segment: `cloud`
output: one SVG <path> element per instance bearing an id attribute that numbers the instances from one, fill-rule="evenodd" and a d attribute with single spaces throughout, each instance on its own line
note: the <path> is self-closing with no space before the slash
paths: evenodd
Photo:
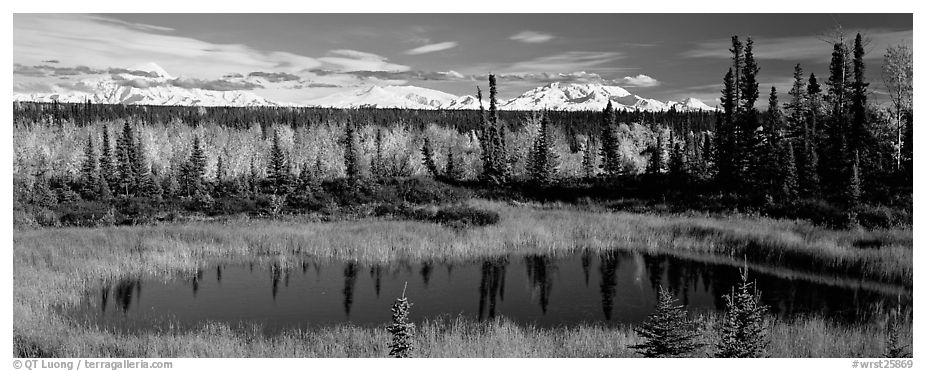
<path id="1" fill-rule="evenodd" d="M 812 60 L 824 63 L 830 59 L 833 47 L 825 41 L 821 36 L 815 35 L 808 36 L 768 38 L 758 36 L 754 37 L 754 51 L 756 59 L 779 60 Z M 893 31 L 881 30 L 861 30 L 862 36 L 870 41 L 865 48 L 869 55 L 880 57 L 888 46 L 912 41 L 912 30 Z M 730 51 L 731 39 L 722 39 L 698 43 L 693 49 L 683 52 L 681 56 L 692 58 L 718 58 L 729 59 L 731 55 Z M 846 32 L 847 42 L 851 43 L 856 32 Z M 745 37 L 740 39 L 745 43 Z"/>
<path id="2" fill-rule="evenodd" d="M 169 71 L 199 78 L 219 78 L 221 73 L 277 70 L 285 72 L 292 72 L 322 66 L 321 62 L 314 58 L 287 52 L 258 50 L 242 44 L 221 44 L 168 34 L 171 28 L 126 22 L 106 16 L 75 14 L 15 14 L 13 18 L 14 38 L 14 61 L 26 65 L 34 65 L 50 59 L 63 61 L 70 64 L 101 68 L 108 66 L 128 66 L 155 61 Z M 216 69 L 217 65 L 223 66 L 221 72 Z"/>
<path id="3" fill-rule="evenodd" d="M 458 42 L 450 41 L 449 42 L 445 42 L 430 44 L 419 47 L 405 51 L 405 54 L 413 55 L 417 55 L 435 52 L 450 49 L 458 46 Z"/>
<path id="4" fill-rule="evenodd" d="M 544 72 L 553 73 L 560 73 L 564 71 L 574 71 L 587 70 L 593 68 L 600 71 L 613 70 L 622 70 L 622 68 L 614 67 L 605 67 L 601 66 L 611 63 L 624 57 L 623 53 L 611 52 L 568 51 L 569 52 L 536 58 L 532 60 L 519 62 L 513 64 L 509 67 L 502 70 L 501 72 L 512 73 L 540 73 Z"/>
<path id="5" fill-rule="evenodd" d="M 551 34 L 544 33 L 532 31 L 523 31 L 519 33 L 511 36 L 510 39 L 526 43 L 543 43 L 551 40 L 555 37 Z"/>
<path id="6" fill-rule="evenodd" d="M 347 75 L 365 79 L 390 80 L 406 80 L 429 81 L 455 81 L 476 80 L 471 76 L 466 76 L 455 71 L 440 72 L 415 70 L 413 71 L 348 71 L 342 72 L 326 70 L 312 70 L 311 73 L 321 76 L 336 75 Z"/>
<path id="7" fill-rule="evenodd" d="M 261 85 L 246 81 L 232 81 L 219 79 L 215 80 L 189 79 L 178 79 L 170 80 L 171 85 L 188 89 L 199 88 L 197 89 L 220 91 L 243 90 L 251 90 L 262 87 Z"/>
<path id="8" fill-rule="evenodd" d="M 407 71 L 411 67 L 397 64 L 387 62 L 387 58 L 376 54 L 348 49 L 330 50 L 328 56 L 317 59 L 325 64 L 323 69 L 334 71 L 346 72 L 357 71 Z"/>
<path id="9" fill-rule="evenodd" d="M 250 77 L 259 77 L 263 78 L 272 83 L 278 82 L 289 81 L 297 81 L 301 78 L 298 76 L 293 74 L 282 72 L 258 72 L 252 72 L 247 75 Z"/>
<path id="10" fill-rule="evenodd" d="M 555 82 L 570 83 L 598 83 L 609 82 L 597 73 L 590 73 L 583 71 L 578 72 L 564 73 L 533 73 L 511 74 L 498 74 L 497 79 L 505 81 L 519 81 L 530 82 L 536 84 L 547 84 Z"/>
<path id="11" fill-rule="evenodd" d="M 625 85 L 640 87 L 654 87 L 662 84 L 657 80 L 649 76 L 643 74 L 639 74 L 635 76 L 627 76 L 621 79 L 620 78 L 620 82 Z"/>
<path id="12" fill-rule="evenodd" d="M 50 63 L 54 64 L 61 63 L 59 62 L 61 61 L 52 59 L 53 60 L 43 60 L 42 63 Z"/>

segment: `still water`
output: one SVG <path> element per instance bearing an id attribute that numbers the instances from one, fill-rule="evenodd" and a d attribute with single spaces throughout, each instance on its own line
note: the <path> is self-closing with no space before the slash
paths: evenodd
<path id="1" fill-rule="evenodd" d="M 412 262 L 387 265 L 365 265 L 352 262 L 325 262 L 305 260 L 285 265 L 262 263 L 205 266 L 185 279 L 126 278 L 90 291 L 80 307 L 68 309 L 71 318 L 119 331 L 137 332 L 169 327 L 190 328 L 212 320 L 235 326 L 259 324 L 268 335 L 290 329 L 349 323 L 375 327 L 390 321 L 389 307 L 407 283 L 407 295 L 413 304 L 411 318 L 416 321 L 437 316 L 463 316 L 480 320 L 503 316 L 519 323 L 548 327 L 586 323 L 610 325 L 641 322 L 653 309 L 659 284 L 670 289 L 680 301 L 696 312 L 723 309 L 723 297 L 739 279 L 738 267 L 638 253 L 581 251 L 557 256 L 515 256 L 463 262 Z M 842 284 L 839 278 L 816 279 L 785 277 L 774 272 L 751 270 L 749 279 L 757 281 L 764 303 L 783 318 L 803 314 L 816 314 L 847 322 L 867 321 L 877 309 L 912 304 L 912 293 L 903 288 Z"/>

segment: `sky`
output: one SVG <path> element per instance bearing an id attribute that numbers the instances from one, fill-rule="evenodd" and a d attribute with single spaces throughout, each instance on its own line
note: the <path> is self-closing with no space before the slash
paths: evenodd
<path id="1" fill-rule="evenodd" d="M 880 87 L 880 66 L 886 47 L 903 43 L 912 45 L 913 14 L 13 14 L 14 93 L 47 92 L 55 86 L 79 89 L 81 79 L 104 76 L 154 62 L 187 86 L 216 90 L 248 90 L 274 101 L 297 103 L 371 85 L 412 85 L 440 90 L 454 95 L 475 94 L 476 86 L 487 87 L 487 73 L 497 74 L 500 99 L 513 98 L 530 89 L 553 82 L 578 83 L 594 82 L 621 86 L 638 95 L 666 101 L 694 97 L 716 106 L 723 76 L 730 65 L 730 36 L 753 37 L 763 98 L 773 85 L 784 95 L 790 87 L 794 65 L 800 63 L 806 74 L 815 73 L 820 81 L 824 81 L 832 48 L 825 40 L 839 26 L 850 38 L 860 31 L 867 40 L 866 62 L 875 102 L 886 99 Z"/>

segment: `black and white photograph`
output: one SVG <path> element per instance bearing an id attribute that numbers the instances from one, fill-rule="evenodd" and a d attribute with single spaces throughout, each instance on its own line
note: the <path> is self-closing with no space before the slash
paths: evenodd
<path id="1" fill-rule="evenodd" d="M 689 358 L 712 370 L 765 363 L 724 363 L 714 358 L 833 359 L 824 369 L 913 368 L 913 148 L 913 13 L 793 13 L 658 13 L 581 12 L 517 13 L 224 13 L 220 6 L 207 13 L 62 13 L 49 6 L 50 13 L 12 13 L 12 122 L 8 145 L 11 185 L 12 364 L 14 369 L 189 369 L 198 359 L 439 358 L 619 358 L 600 367 L 668 365 L 630 358 Z"/>

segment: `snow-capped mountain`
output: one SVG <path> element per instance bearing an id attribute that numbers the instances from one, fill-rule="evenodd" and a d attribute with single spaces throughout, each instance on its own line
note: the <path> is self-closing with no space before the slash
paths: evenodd
<path id="1" fill-rule="evenodd" d="M 33 93 L 14 93 L 13 101 L 26 101 L 74 103 L 82 103 L 88 100 L 93 103 L 106 104 L 169 105 L 200 106 L 280 106 L 281 104 L 264 98 L 252 92 L 243 90 L 211 90 L 188 86 L 180 79 L 175 78 L 154 62 L 128 68 L 125 72 L 85 79 L 74 85 L 77 89 L 69 89 L 56 85 L 52 87 L 53 92 Z"/>
<path id="2" fill-rule="evenodd" d="M 712 110 L 715 109 L 694 98 L 688 98 L 681 102 L 663 102 L 655 99 L 641 97 L 632 93 L 621 87 L 590 83 L 586 84 L 568 84 L 556 82 L 533 89 L 500 105 L 500 109 L 507 110 L 529 110 L 542 109 L 567 110 L 603 110 L 610 99 L 614 110 L 666 111 L 675 106 L 675 110 L 690 111 L 701 109 Z"/>
<path id="3" fill-rule="evenodd" d="M 356 108 L 360 107 L 377 108 L 435 109 L 442 108 L 460 100 L 458 96 L 436 90 L 412 86 L 378 86 L 374 85 L 347 92 L 338 93 L 325 97 L 307 102 L 308 105 L 324 107 L 345 108 Z"/>
<path id="4" fill-rule="evenodd" d="M 89 100 L 94 103 L 114 104 L 209 106 L 293 106 L 261 97 L 253 90 L 227 90 L 237 84 L 244 86 L 299 88 L 302 81 L 272 81 L 256 76 L 239 76 L 233 80 L 223 81 L 224 85 L 216 87 L 194 79 L 176 78 L 155 63 L 147 63 L 111 73 L 85 79 L 66 87 L 59 85 L 52 86 L 52 92 L 32 93 L 13 93 L 13 101 L 25 101 L 81 103 Z M 513 99 L 499 102 L 498 110 L 603 110 L 610 101 L 615 110 L 665 111 L 673 108 L 679 111 L 715 110 L 696 98 L 688 98 L 680 102 L 658 100 L 639 96 L 621 87 L 594 83 L 576 84 L 554 82 L 528 91 Z M 480 104 L 476 97 L 469 95 L 458 96 L 437 90 L 413 86 L 379 86 L 373 85 L 331 95 L 305 102 L 300 105 L 337 108 L 360 108 L 443 109 L 447 110 L 478 109 Z M 483 107 L 488 108 L 488 101 L 482 101 Z"/>

